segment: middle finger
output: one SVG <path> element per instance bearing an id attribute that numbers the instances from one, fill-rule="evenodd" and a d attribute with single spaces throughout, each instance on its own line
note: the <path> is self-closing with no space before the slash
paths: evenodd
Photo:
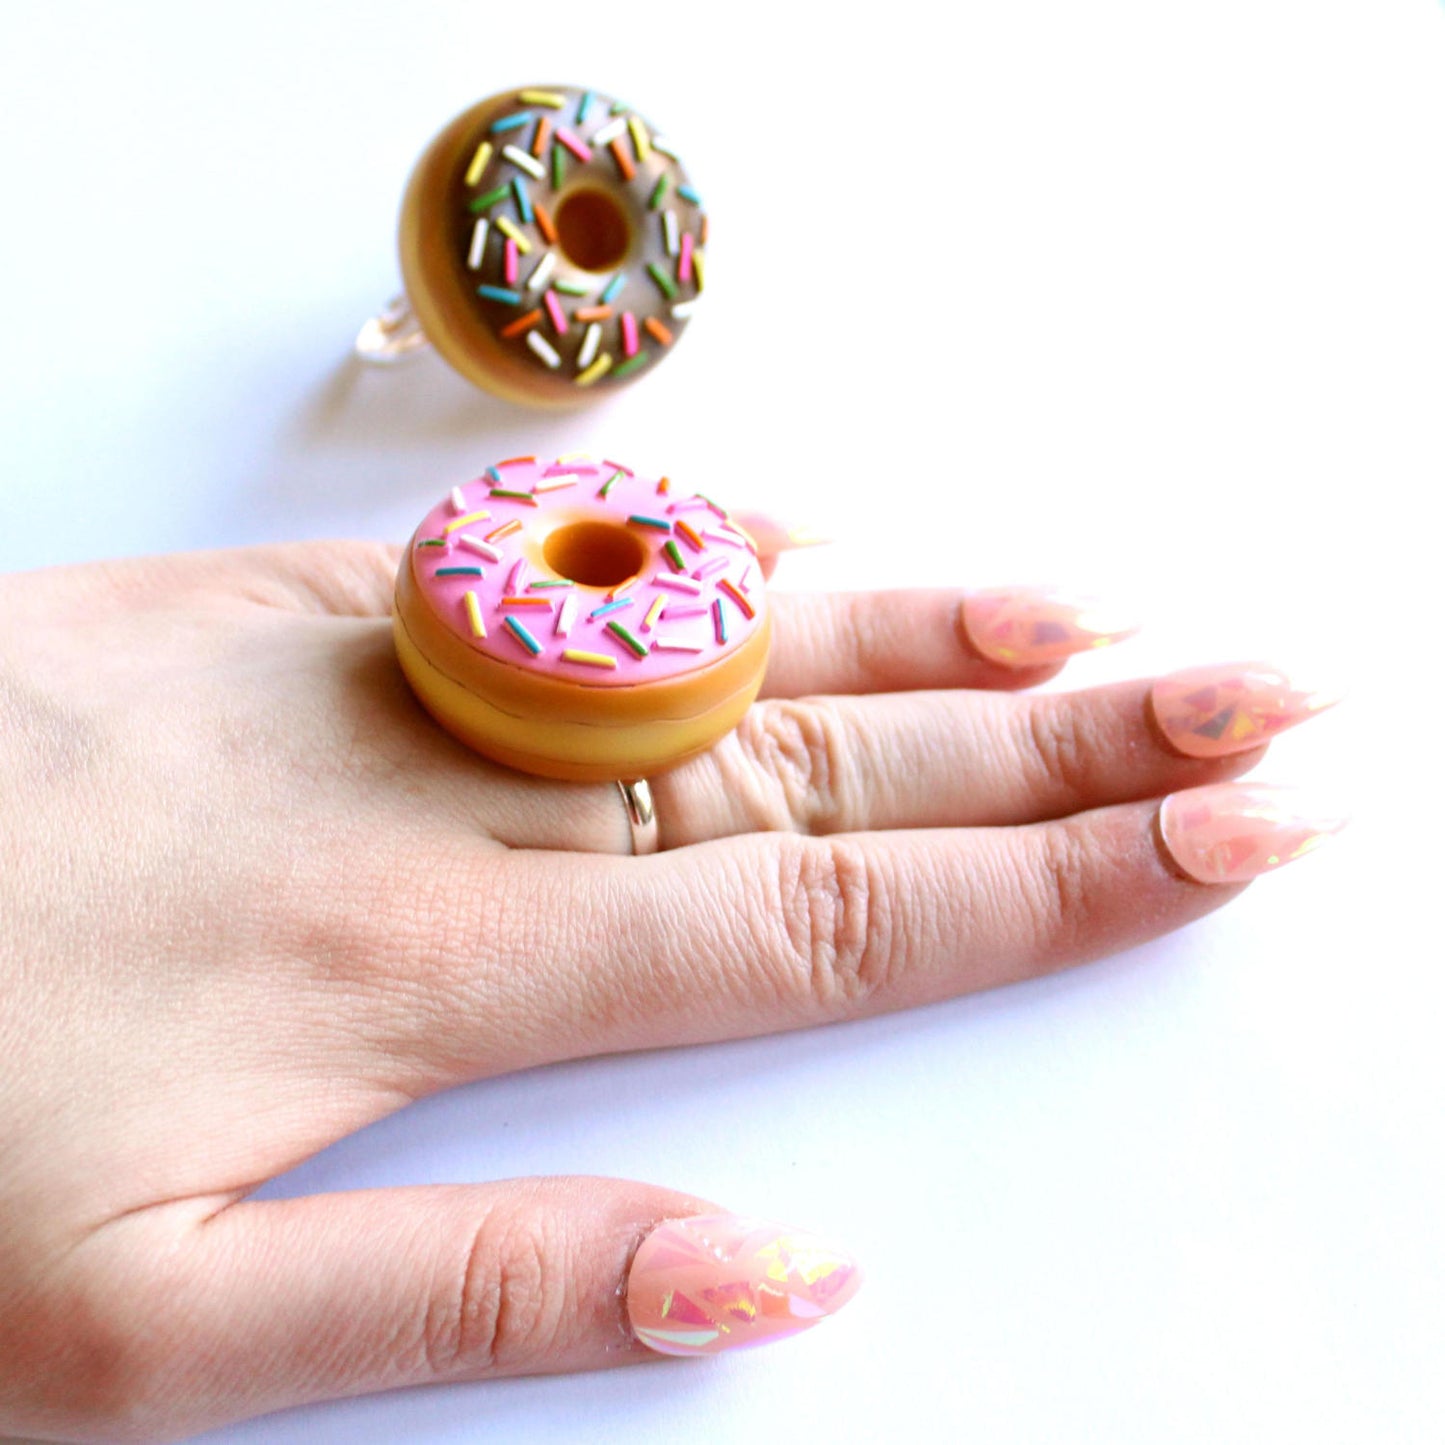
<path id="1" fill-rule="evenodd" d="M 1063 694 L 1030 695 L 945 691 L 763 701 L 750 710 L 737 730 L 705 755 L 652 781 L 663 848 L 756 831 L 792 831 L 815 835 L 885 829 L 1010 825 L 1041 821 L 1112 804 L 1129 802 L 1236 776 L 1257 762 L 1261 749 L 1247 740 L 1232 754 L 1210 758 L 1189 757 L 1164 733 L 1153 702 L 1154 683 L 1141 680 Z M 1268 732 L 1261 727 L 1251 738 L 1261 742 Z"/>

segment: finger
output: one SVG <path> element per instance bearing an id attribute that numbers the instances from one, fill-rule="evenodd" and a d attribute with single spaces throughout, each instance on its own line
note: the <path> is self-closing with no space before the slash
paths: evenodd
<path id="1" fill-rule="evenodd" d="M 1217 781 L 1252 768 L 1261 754 L 1248 740 L 1267 735 L 1259 729 L 1236 742 L 1236 751 L 1207 760 L 1187 757 L 1168 741 L 1156 718 L 1152 700 L 1155 684 L 1137 681 L 1075 692 L 1023 696 L 951 691 L 766 701 L 751 708 L 736 731 L 703 756 L 652 781 L 662 846 L 668 848 L 754 831 L 792 831 L 818 835 L 873 830 L 1029 823 Z"/>
<path id="2" fill-rule="evenodd" d="M 108 1289 L 110 1332 L 104 1351 L 112 1414 L 124 1417 L 129 1438 L 167 1439 L 285 1406 L 391 1388 L 515 1375 L 608 1368 L 671 1353 L 703 1353 L 789 1334 L 844 1304 L 858 1286 L 857 1268 L 845 1253 L 797 1232 L 717 1214 L 694 1197 L 629 1181 L 570 1177 L 454 1187 L 391 1189 L 235 1205 L 208 1219 L 180 1222 L 165 1210 L 120 1219 L 87 1242 L 93 1289 Z M 787 1276 L 781 1289 L 766 1276 L 781 1258 Z"/>
<path id="3" fill-rule="evenodd" d="M 831 594 L 777 594 L 773 598 L 776 632 L 762 695 L 772 697 L 963 688 L 1014 690 L 1032 686 L 1055 674 L 1066 657 L 1127 637 L 1135 629 L 1123 620 L 1102 614 L 1096 604 L 1043 589 L 1023 588 L 962 594 L 945 590 L 910 590 Z"/>

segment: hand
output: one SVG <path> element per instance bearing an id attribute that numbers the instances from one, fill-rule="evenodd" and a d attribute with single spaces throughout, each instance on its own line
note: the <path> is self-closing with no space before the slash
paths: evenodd
<path id="1" fill-rule="evenodd" d="M 0 580 L 0 1049 L 0 1429 L 64 1439 L 166 1439 L 288 1404 L 430 1381 L 593 1368 L 646 1358 L 669 1246 L 687 1242 L 669 1221 L 716 1213 L 716 1206 L 648 1184 L 562 1178 L 248 1202 L 255 1187 L 353 1130 L 449 1085 L 560 1059 L 799 1028 L 984 989 L 1102 955 L 1194 920 L 1328 829 L 1253 788 L 1216 785 L 1257 763 L 1260 739 L 1318 706 L 1265 670 L 1018 697 L 1091 637 L 1057 608 L 1001 663 L 996 599 L 938 592 L 776 597 L 777 641 L 762 700 L 712 752 L 654 782 L 663 853 L 636 859 L 616 788 L 548 782 L 497 769 L 454 744 L 416 706 L 393 659 L 388 620 L 395 555 L 377 546 L 311 544 L 63 569 Z M 699 1350 L 797 1325 L 764 1311 L 697 1334 Z M 847 1258 L 792 1239 L 793 1257 L 831 1260 L 831 1310 L 852 1291 Z M 1002 606 L 1037 622 L 1043 602 L 1027 593 Z"/>

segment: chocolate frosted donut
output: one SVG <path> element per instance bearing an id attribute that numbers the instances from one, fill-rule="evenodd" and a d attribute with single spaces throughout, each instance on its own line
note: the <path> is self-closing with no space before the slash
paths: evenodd
<path id="1" fill-rule="evenodd" d="M 403 203 L 399 246 L 406 289 L 421 328 L 447 361 L 474 383 L 512 400 L 543 406 L 576 406 L 637 376 L 673 348 L 703 288 L 707 221 L 700 198 L 671 148 L 635 110 L 601 93 L 562 85 L 516 89 L 487 99 L 456 118 L 429 146 L 412 173 Z"/>

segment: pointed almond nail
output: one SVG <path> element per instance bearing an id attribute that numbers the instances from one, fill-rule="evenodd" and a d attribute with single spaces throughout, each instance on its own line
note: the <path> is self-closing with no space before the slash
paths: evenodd
<path id="1" fill-rule="evenodd" d="M 1313 804 L 1305 790 L 1245 782 L 1227 782 L 1173 793 L 1162 801 L 1159 818 L 1161 834 L 1169 852 L 1183 872 L 1203 883 L 1245 882 L 1310 853 L 1347 824 L 1346 816 Z"/>
<path id="2" fill-rule="evenodd" d="M 830 538 L 809 528 L 789 525 L 765 513 L 743 510 L 730 513 L 730 520 L 752 538 L 761 553 L 774 555 L 787 551 L 827 544 Z"/>
<path id="3" fill-rule="evenodd" d="M 762 1343 L 799 1332 L 840 1309 L 862 1284 L 858 1265 L 848 1254 L 806 1233 L 734 1215 L 708 1215 L 663 1222 L 644 1239 L 634 1259 L 627 1282 L 627 1311 L 637 1339 L 657 1352 L 672 1355 L 702 1355 Z"/>
<path id="4" fill-rule="evenodd" d="M 1137 624 L 1100 600 L 1071 595 L 1057 589 L 1038 587 L 985 589 L 967 594 L 962 605 L 963 623 L 971 644 L 985 657 L 1008 667 L 1021 668 L 1051 663 L 1122 640 L 1139 630 Z"/>
<path id="5" fill-rule="evenodd" d="M 1339 701 L 1340 693 L 1300 686 L 1279 669 L 1263 662 L 1202 667 L 1180 671 L 1158 679 L 1152 690 L 1152 707 L 1159 727 L 1173 747 L 1185 755 L 1197 758 L 1215 758 L 1249 750 L 1267 742 L 1271 737 L 1314 716 Z"/>

